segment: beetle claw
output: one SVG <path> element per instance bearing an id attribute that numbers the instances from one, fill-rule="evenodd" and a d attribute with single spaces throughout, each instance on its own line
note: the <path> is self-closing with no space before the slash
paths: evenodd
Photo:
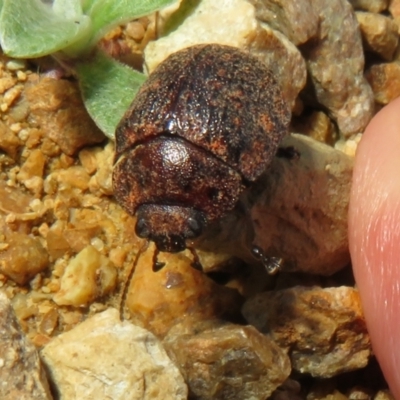
<path id="1" fill-rule="evenodd" d="M 283 264 L 283 259 L 279 257 L 266 256 L 263 250 L 259 247 L 254 245 L 252 248 L 252 253 L 254 257 L 260 261 L 267 271 L 269 275 L 273 275 L 277 273 L 281 268 Z"/>
<path id="2" fill-rule="evenodd" d="M 161 270 L 165 265 L 165 262 L 162 262 L 158 261 L 158 255 L 160 251 L 156 248 L 153 254 L 153 263 L 152 268 L 153 272 L 157 272 Z"/>
<path id="3" fill-rule="evenodd" d="M 191 247 L 188 247 L 188 248 L 193 256 L 193 260 L 191 264 L 191 267 L 197 270 L 202 272 L 204 271 L 198 255 L 195 249 Z"/>

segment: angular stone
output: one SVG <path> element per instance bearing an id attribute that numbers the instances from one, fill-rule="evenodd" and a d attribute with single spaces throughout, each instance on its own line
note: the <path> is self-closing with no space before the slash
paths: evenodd
<path id="1" fill-rule="evenodd" d="M 58 79 L 44 78 L 26 88 L 24 95 L 29 102 L 30 112 L 29 118 L 31 125 L 39 127 L 52 140 L 58 144 L 58 145 L 65 154 L 72 155 L 77 153 L 79 149 L 86 145 L 96 144 L 104 141 L 105 137 L 90 118 L 83 104 L 81 96 L 76 85 L 69 81 L 64 79 Z"/>
<path id="2" fill-rule="evenodd" d="M 7 276 L 15 282 L 22 285 L 27 283 L 33 276 L 47 268 L 49 264 L 49 258 L 47 252 L 38 238 L 24 233 L 14 232 L 6 230 L 0 243 L 1 247 L 0 254 L 0 272 Z"/>
<path id="3" fill-rule="evenodd" d="M 389 3 L 389 8 L 388 8 L 391 15 L 396 19 L 398 19 L 400 16 L 400 0 L 390 0 Z M 369 0 L 365 0 L 363 1 L 367 1 Z M 380 0 L 383 1 L 385 0 Z"/>
<path id="4" fill-rule="evenodd" d="M 335 141 L 337 134 L 334 125 L 328 116 L 324 112 L 320 111 L 313 111 L 311 114 L 304 117 L 300 117 L 299 119 L 292 121 L 292 125 L 295 131 L 310 137 L 320 142 L 330 144 L 332 145 Z"/>
<path id="5" fill-rule="evenodd" d="M 306 70 L 305 63 L 299 51 L 284 35 L 257 20 L 255 7 L 245 0 L 222 0 L 217 2 L 212 0 L 202 0 L 192 13 L 182 23 L 179 27 L 168 35 L 148 44 L 145 50 L 145 64 L 148 71 L 153 71 L 155 67 L 169 55 L 183 48 L 202 43 L 219 43 L 236 47 L 255 55 L 273 70 L 289 103 L 293 105 L 298 94 L 305 84 L 306 80 Z M 280 60 L 285 60 L 284 64 Z"/>
<path id="6" fill-rule="evenodd" d="M 349 139 L 345 140 L 341 139 L 335 143 L 335 149 L 339 150 L 352 157 L 355 157 L 356 151 L 359 144 L 362 138 L 363 134 L 359 132 L 359 134 L 351 136 Z"/>
<path id="7" fill-rule="evenodd" d="M 322 275 L 331 275 L 347 265 L 350 260 L 347 233 L 347 215 L 352 173 L 353 159 L 340 151 L 302 135 L 293 134 L 283 140 L 281 147 L 294 150 L 294 158 L 276 157 L 269 168 L 249 191 L 242 196 L 241 205 L 235 212 L 211 226 L 196 243 L 196 247 L 206 250 L 229 253 L 250 263 L 256 262 L 251 252 L 253 245 L 257 245 L 267 256 L 281 257 L 284 261 L 282 270 L 297 271 Z"/>
<path id="8" fill-rule="evenodd" d="M 366 399 L 370 399 L 372 396 L 372 392 L 370 388 L 361 386 L 356 386 L 346 391 L 346 396 L 342 396 L 346 399 L 353 400 Z M 367 383 L 365 381 L 364 385 Z"/>
<path id="9" fill-rule="evenodd" d="M 394 397 L 389 390 L 385 389 L 387 390 L 381 390 L 375 395 L 374 400 L 394 400 Z"/>
<path id="10" fill-rule="evenodd" d="M 47 344 L 41 353 L 53 380 L 62 400 L 116 399 L 161 400 L 187 400 L 187 388 L 179 371 L 170 360 L 158 340 L 149 332 L 128 322 L 120 322 L 117 309 L 109 309 L 88 319 L 70 331 L 60 335 Z"/>
<path id="11" fill-rule="evenodd" d="M 4 400 L 48 400 L 52 399 L 45 373 L 40 361 L 39 355 L 31 342 L 26 338 L 19 325 L 9 300 L 4 292 L 0 290 L 0 375 L 1 379 L 0 390 L 0 398 Z"/>
<path id="12" fill-rule="evenodd" d="M 12 214 L 19 214 L 28 213 L 30 208 L 29 205 L 33 199 L 33 196 L 29 195 L 19 188 L 17 187 L 12 187 L 8 186 L 5 180 L 0 180 L 0 211 L 6 216 Z"/>
<path id="13" fill-rule="evenodd" d="M 117 271 L 108 258 L 99 252 L 92 246 L 89 245 L 81 251 L 69 262 L 61 279 L 60 284 L 60 289 L 54 296 L 54 301 L 59 305 L 85 306 L 114 290 L 117 283 Z"/>
<path id="14" fill-rule="evenodd" d="M 353 163 L 351 158 L 319 142 L 315 142 L 308 138 L 303 138 L 303 145 L 292 142 L 293 148 L 300 153 L 300 160 L 276 159 L 276 167 L 264 175 L 266 179 L 257 183 L 266 191 L 250 206 L 250 213 L 255 231 L 253 243 L 259 247 L 268 255 L 283 257 L 289 268 L 305 272 L 329 275 L 347 265 L 349 261 L 347 235 L 347 213 Z"/>
<path id="15" fill-rule="evenodd" d="M 249 49 L 250 53 L 256 56 L 268 66 L 273 69 L 276 78 L 280 84 L 283 94 L 292 108 L 295 106 L 295 101 L 301 89 L 305 86 L 306 80 L 306 65 L 304 60 L 297 48 L 281 33 L 271 28 L 267 24 L 262 24 L 262 29 L 258 32 L 257 37 L 253 42 L 249 44 Z M 285 60 L 284 64 L 281 60 Z"/>
<path id="16" fill-rule="evenodd" d="M 43 177 L 44 168 L 46 164 L 46 160 L 44 155 L 40 149 L 33 149 L 29 154 L 17 175 L 17 179 L 22 183 L 26 180 L 30 179 L 35 176 Z"/>
<path id="17" fill-rule="evenodd" d="M 207 400 L 225 400 L 244 399 L 265 400 L 280 385 L 284 382 L 290 373 L 290 363 L 285 351 L 281 349 L 267 336 L 263 335 L 251 326 L 242 326 L 224 323 L 220 321 L 193 322 L 189 320 L 172 328 L 163 342 L 168 354 L 181 371 L 188 385 L 193 398 Z"/>
<path id="18" fill-rule="evenodd" d="M 256 12 L 256 17 L 263 22 L 267 23 L 270 27 L 283 33 L 291 42 L 297 46 L 306 42 L 317 35 L 319 24 L 319 17 L 312 7 L 312 3 L 308 0 L 249 0 L 249 2 L 255 6 Z"/>
<path id="19" fill-rule="evenodd" d="M 319 103 L 328 109 L 329 115 L 337 122 L 340 132 L 346 137 L 354 133 L 363 131 L 373 114 L 373 94 L 363 75 L 364 63 L 364 57 L 362 43 L 358 25 L 353 9 L 346 0 L 312 0 L 312 4 L 321 21 L 318 39 L 302 45 L 302 52 L 307 64 L 310 77 L 310 84 L 308 95 L 315 99 Z"/>
<path id="20" fill-rule="evenodd" d="M 147 71 L 151 73 L 157 65 L 171 54 L 183 48 L 196 44 L 213 42 L 243 48 L 255 39 L 258 29 L 257 22 L 255 18 L 255 9 L 250 3 L 244 0 L 223 0 L 218 2 L 214 2 L 210 0 L 202 0 L 190 15 L 183 21 L 179 27 L 168 35 L 148 44 L 145 49 L 144 55 L 145 59 L 145 64 Z M 232 26 L 237 27 L 232 30 Z"/>
<path id="21" fill-rule="evenodd" d="M 4 122 L 0 121 L 0 149 L 9 155 L 10 157 L 15 158 L 17 154 L 18 150 L 22 145 L 22 141 L 18 137 L 18 136 L 11 131 L 11 130 Z"/>
<path id="22" fill-rule="evenodd" d="M 213 319 L 223 315 L 227 318 L 237 318 L 240 314 L 240 308 L 243 300 L 236 290 L 218 285 L 202 272 L 192 267 L 194 260 L 189 251 L 174 254 L 168 253 L 159 253 L 156 260 L 165 266 L 155 273 L 152 268 L 155 261 L 155 243 L 150 243 L 147 249 L 139 256 L 135 270 L 128 288 L 125 305 L 132 322 L 149 330 L 158 336 L 163 337 L 171 327 L 189 316 L 199 320 Z"/>
<path id="23" fill-rule="evenodd" d="M 398 30 L 398 26 L 394 20 L 381 14 L 366 12 L 357 12 L 356 16 L 359 23 L 362 36 L 366 50 L 371 51 L 381 56 L 385 61 L 391 61 L 398 44 L 399 39 Z"/>
<path id="24" fill-rule="evenodd" d="M 347 400 L 352 399 L 342 393 L 336 389 L 335 384 L 331 381 L 327 380 L 323 380 L 314 384 L 313 384 L 309 391 L 307 395 L 307 399 L 318 400 L 327 400 L 325 399 L 334 400 Z M 369 399 L 372 397 L 368 396 L 369 397 L 362 397 L 362 399 Z M 357 397 L 353 399 L 358 399 Z"/>
<path id="25" fill-rule="evenodd" d="M 247 300 L 243 307 L 242 311 L 246 320 L 262 332 L 268 332 L 275 341 L 282 347 L 288 349 L 293 369 L 302 373 L 308 373 L 315 377 L 327 378 L 342 373 L 365 367 L 372 353 L 369 337 L 367 331 L 357 290 L 349 287 L 326 288 L 297 286 L 289 289 L 261 293 Z"/>
<path id="26" fill-rule="evenodd" d="M 388 7 L 389 0 L 349 0 L 349 2 L 355 9 L 359 10 L 363 10 L 376 13 L 379 13 L 386 10 Z M 396 2 L 398 0 L 390 0 L 390 3 Z"/>
<path id="27" fill-rule="evenodd" d="M 400 64 L 396 61 L 391 63 L 387 63 L 375 64 L 370 67 L 365 74 L 366 78 L 371 86 L 374 94 L 375 101 L 379 104 L 383 105 L 387 104 L 399 96 L 400 96 Z"/>

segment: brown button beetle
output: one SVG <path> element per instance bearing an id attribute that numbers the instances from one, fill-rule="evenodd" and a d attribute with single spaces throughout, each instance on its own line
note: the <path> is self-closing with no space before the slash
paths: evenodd
<path id="1" fill-rule="evenodd" d="M 114 196 L 127 212 L 137 216 L 136 233 L 141 237 L 154 241 L 159 251 L 178 252 L 186 248 L 186 240 L 199 236 L 206 225 L 224 215 L 235 206 L 242 191 L 263 173 L 277 151 L 278 145 L 286 133 L 290 117 L 290 110 L 272 73 L 261 61 L 233 47 L 215 44 L 192 46 L 173 54 L 160 64 L 141 88 L 116 130 L 116 163 L 113 174 Z"/>

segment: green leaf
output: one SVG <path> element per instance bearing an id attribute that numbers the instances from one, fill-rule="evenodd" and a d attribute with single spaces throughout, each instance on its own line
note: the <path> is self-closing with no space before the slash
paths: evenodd
<path id="1" fill-rule="evenodd" d="M 52 11 L 56 14 L 65 19 L 75 19 L 80 17 L 83 13 L 81 4 L 80 0 L 73 0 L 69 1 L 61 0 L 53 0 L 52 7 Z"/>
<path id="2" fill-rule="evenodd" d="M 94 40 L 96 41 L 104 34 L 106 30 L 112 27 L 154 12 L 160 9 L 176 2 L 178 0 L 94 0 L 84 0 L 82 5 L 84 12 L 92 18 L 93 30 L 96 34 Z"/>
<path id="3" fill-rule="evenodd" d="M 153 12 L 177 1 L 178 0 L 54 0 L 52 4 L 46 4 L 39 0 L 0 0 L 0 44 L 6 54 L 15 57 L 32 58 L 62 51 L 65 57 L 74 58 L 81 54 L 89 51 L 106 32 L 110 28 L 117 25 Z"/>
<path id="4" fill-rule="evenodd" d="M 56 52 L 76 42 L 83 37 L 90 35 L 91 29 L 90 18 L 82 14 L 79 15 L 80 7 L 80 0 L 60 1 L 57 0 L 53 10 L 52 6 L 43 3 L 39 0 L 3 0 L 3 5 L 0 16 L 0 41 L 3 51 L 10 56 L 16 57 L 31 58 L 37 57 Z"/>
<path id="5" fill-rule="evenodd" d="M 146 81 L 146 76 L 104 55 L 103 53 L 97 52 L 94 58 L 87 60 L 76 65 L 75 68 L 80 84 L 81 90 L 85 105 L 90 115 L 97 125 L 110 139 L 114 139 L 116 127 L 133 100 L 139 88 Z"/>

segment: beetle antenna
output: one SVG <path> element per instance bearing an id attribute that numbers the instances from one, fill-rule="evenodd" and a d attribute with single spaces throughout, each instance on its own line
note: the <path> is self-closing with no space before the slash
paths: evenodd
<path id="1" fill-rule="evenodd" d="M 128 290 L 135 270 L 139 259 L 142 254 L 147 247 L 148 243 L 147 241 L 145 244 L 140 247 L 137 253 L 130 269 L 129 270 L 125 280 L 124 283 L 123 287 L 120 301 L 119 306 L 119 310 L 120 318 L 123 322 L 124 318 L 124 314 L 123 313 L 125 306 L 127 295 Z"/>

